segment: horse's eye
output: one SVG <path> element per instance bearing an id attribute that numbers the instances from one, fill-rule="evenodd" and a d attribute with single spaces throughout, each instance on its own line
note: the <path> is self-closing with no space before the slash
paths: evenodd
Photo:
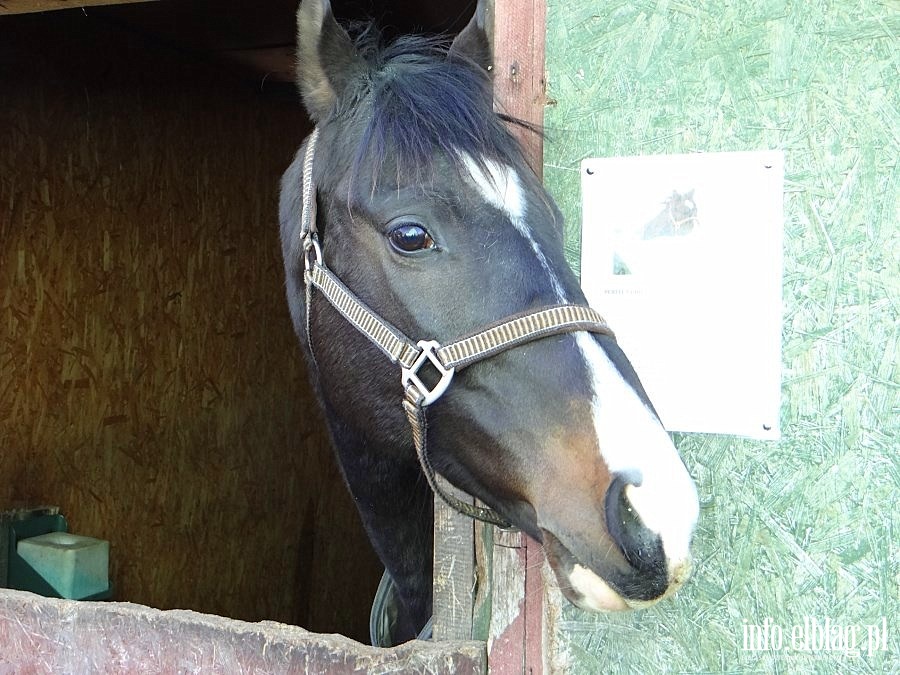
<path id="1" fill-rule="evenodd" d="M 433 248 L 435 244 L 434 241 L 427 231 L 418 223 L 407 221 L 398 224 L 389 231 L 388 236 L 393 247 L 400 252 L 411 252 Z"/>

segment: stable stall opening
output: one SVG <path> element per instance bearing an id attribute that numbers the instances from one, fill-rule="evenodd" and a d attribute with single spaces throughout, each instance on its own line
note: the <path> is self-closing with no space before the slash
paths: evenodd
<path id="1" fill-rule="evenodd" d="M 233 2 L 152 3 L 0 16 L 0 404 L 0 510 L 47 504 L 61 507 L 73 532 L 109 540 L 112 599 L 163 608 L 184 608 L 252 621 L 271 619 L 367 641 L 369 608 L 381 571 L 343 486 L 288 318 L 276 217 L 278 180 L 310 126 L 291 82 L 295 0 L 275 0 L 262 5 Z M 403 3 L 334 2 L 341 20 L 378 16 L 389 32 L 452 31 L 465 24 L 473 4 L 462 0 L 435 8 Z M 2 13 L 42 3 L 7 2 Z"/>

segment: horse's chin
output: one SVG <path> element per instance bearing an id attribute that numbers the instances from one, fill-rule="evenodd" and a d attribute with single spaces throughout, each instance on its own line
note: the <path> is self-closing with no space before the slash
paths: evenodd
<path id="1" fill-rule="evenodd" d="M 566 548 L 555 535 L 544 529 L 541 530 L 546 557 L 555 575 L 561 592 L 572 604 L 586 611 L 599 612 L 623 611 L 648 607 L 654 604 L 659 600 L 669 596 L 682 584 L 687 575 L 687 570 L 682 570 L 682 578 L 676 579 L 665 594 L 652 600 L 638 600 L 624 597 L 606 581 L 584 564 Z"/>
<path id="2" fill-rule="evenodd" d="M 544 548 L 547 559 L 555 575 L 561 592 L 574 605 L 587 611 L 600 612 L 621 611 L 631 609 L 626 600 L 598 575 L 580 562 L 553 534 L 546 530 L 542 530 Z"/>

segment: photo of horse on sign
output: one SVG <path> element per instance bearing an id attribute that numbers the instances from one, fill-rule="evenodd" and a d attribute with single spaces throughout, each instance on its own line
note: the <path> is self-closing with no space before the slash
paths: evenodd
<path id="1" fill-rule="evenodd" d="M 637 273 L 653 273 L 668 269 L 668 263 L 690 252 L 691 246 L 689 241 L 700 226 L 697 203 L 694 198 L 695 189 L 683 190 L 672 189 L 662 200 L 654 200 L 649 197 L 641 197 L 638 204 L 632 204 L 620 213 L 615 225 L 610 228 L 610 236 L 614 249 L 612 261 L 612 275 L 629 275 Z M 646 221 L 646 204 L 658 204 L 658 212 Z"/>
<path id="2" fill-rule="evenodd" d="M 684 236 L 693 232 L 698 223 L 697 208 L 694 198 L 694 189 L 683 193 L 673 190 L 671 195 L 664 200 L 662 209 L 659 214 L 646 224 L 643 229 L 642 238 L 647 239 L 670 236 Z"/>

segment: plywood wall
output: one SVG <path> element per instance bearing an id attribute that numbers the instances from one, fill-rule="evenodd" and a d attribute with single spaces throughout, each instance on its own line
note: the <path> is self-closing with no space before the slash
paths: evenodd
<path id="1" fill-rule="evenodd" d="M 16 503 L 60 505 L 76 532 L 110 540 L 115 598 L 163 608 L 184 607 L 246 619 L 276 619 L 365 638 L 366 607 L 380 573 L 340 481 L 288 319 L 277 235 L 277 182 L 308 126 L 293 96 L 270 97 L 187 54 L 174 52 L 75 13 L 0 19 L 0 305 L 0 508 Z"/>
<path id="2" fill-rule="evenodd" d="M 773 0 L 721 3 L 695 1 L 578 3 L 548 0 L 548 106 L 546 115 L 545 178 L 568 218 L 571 259 L 577 262 L 580 218 L 579 163 L 583 157 L 764 149 L 785 151 L 785 228 L 782 441 L 758 442 L 719 436 L 680 435 L 676 440 L 699 487 L 701 506 L 694 577 L 672 600 L 635 614 L 593 617 L 567 608 L 558 635 L 571 672 L 897 672 L 897 619 L 900 615 L 897 556 L 900 419 L 898 415 L 898 318 L 900 241 L 897 228 L 900 203 L 900 92 L 897 68 L 900 16 L 889 2 L 786 3 Z M 816 648 L 812 620 L 823 630 L 826 619 L 846 634 L 857 631 L 857 648 Z M 746 648 L 743 631 L 750 626 L 777 625 L 785 638 L 781 647 Z M 869 626 L 889 629 L 889 645 L 868 651 Z"/>

